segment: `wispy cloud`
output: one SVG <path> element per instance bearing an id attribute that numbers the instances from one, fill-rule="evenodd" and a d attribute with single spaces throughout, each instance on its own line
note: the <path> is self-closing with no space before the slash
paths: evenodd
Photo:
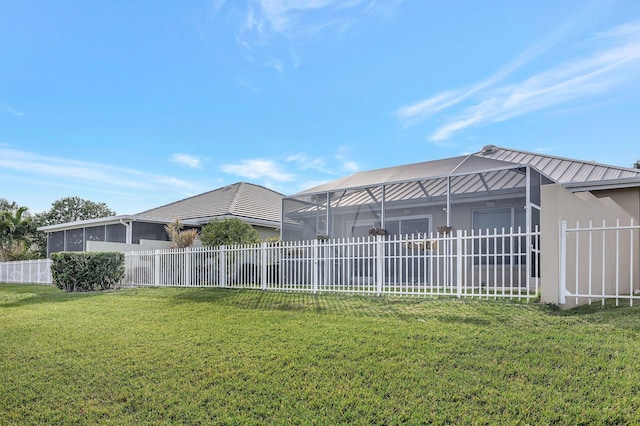
<path id="1" fill-rule="evenodd" d="M 0 104 L 0 112 L 2 112 L 6 113 L 15 117 L 24 117 L 27 115 L 11 107 L 4 104 Z"/>
<path id="2" fill-rule="evenodd" d="M 320 157 L 303 153 L 299 153 L 288 157 L 284 160 L 289 163 L 295 163 L 299 170 L 314 170 L 323 174 L 336 175 L 345 172 L 354 172 L 359 170 L 358 164 L 349 158 L 348 154 L 349 148 L 345 146 L 340 146 L 332 156 Z"/>
<path id="3" fill-rule="evenodd" d="M 239 162 L 241 163 L 223 165 L 221 169 L 226 173 L 232 174 L 243 177 L 253 179 L 262 179 L 267 178 L 278 182 L 291 181 L 295 178 L 292 174 L 281 171 L 277 164 L 271 160 L 259 159 L 249 159 Z"/>
<path id="4" fill-rule="evenodd" d="M 167 185 L 172 188 L 183 190 L 190 190 L 199 189 L 198 186 L 186 181 L 167 176 L 150 174 L 135 170 L 101 164 L 71 160 L 55 157 L 41 155 L 0 146 L 0 171 L 4 170 L 11 171 L 15 174 L 23 173 L 33 179 L 41 178 L 43 183 L 58 182 L 72 182 L 77 188 L 86 185 L 95 185 L 107 187 L 111 190 L 148 190 L 157 189 Z"/>
<path id="5" fill-rule="evenodd" d="M 191 155 L 178 153 L 172 156 L 171 159 L 172 162 L 184 165 L 193 168 L 198 169 L 202 168 L 202 163 L 201 159 Z"/>
<path id="6" fill-rule="evenodd" d="M 368 16 L 378 19 L 391 19 L 394 11 L 403 0 L 381 2 L 369 0 L 250 0 L 246 3 L 242 3 L 219 0 L 213 0 L 212 8 L 214 17 L 222 14 L 223 9 L 232 10 L 232 16 L 241 16 L 236 40 L 250 61 L 260 63 L 282 73 L 291 60 L 293 68 L 300 62 L 300 56 L 295 47 L 300 45 L 305 39 L 313 38 L 323 34 L 342 34 L 361 19 Z M 258 50 L 269 50 L 262 60 Z"/>
<path id="7" fill-rule="evenodd" d="M 433 132 L 429 138 L 433 143 L 449 139 L 455 132 L 469 127 L 507 120 L 525 114 L 550 108 L 567 102 L 600 96 L 615 96 L 623 90 L 628 90 L 628 85 L 637 81 L 640 74 L 640 23 L 629 23 L 595 35 L 590 39 L 591 51 L 585 55 L 570 60 L 555 67 L 531 76 L 521 82 L 498 85 L 511 73 L 552 46 L 556 37 L 551 38 L 524 53 L 493 76 L 469 88 L 451 90 L 399 109 L 397 115 L 404 125 L 412 125 L 425 118 L 462 103 L 463 108 L 453 114 L 452 118 Z"/>

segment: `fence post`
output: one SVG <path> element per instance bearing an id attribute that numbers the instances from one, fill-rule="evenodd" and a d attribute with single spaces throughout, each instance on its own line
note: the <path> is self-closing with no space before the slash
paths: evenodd
<path id="1" fill-rule="evenodd" d="M 380 296 L 382 293 L 383 284 L 384 280 L 384 256 L 383 237 L 380 235 L 376 235 L 376 254 L 375 258 L 376 266 L 376 276 L 377 296 Z"/>
<path id="2" fill-rule="evenodd" d="M 313 294 L 317 293 L 318 289 L 319 268 L 318 261 L 318 240 L 314 239 L 312 242 L 312 255 L 311 253 L 312 259 L 312 282 Z"/>
<path id="3" fill-rule="evenodd" d="M 559 272 L 559 283 L 558 304 L 566 304 L 566 255 L 567 221 L 560 221 L 559 228 L 559 255 L 560 259 Z"/>
<path id="4" fill-rule="evenodd" d="M 187 247 L 184 251 L 183 255 L 185 259 L 184 266 L 184 285 L 188 286 L 191 285 L 191 258 L 190 253 L 191 249 Z"/>
<path id="5" fill-rule="evenodd" d="M 219 269 L 219 282 L 221 287 L 226 287 L 226 246 L 221 244 L 220 248 L 219 265 L 218 271 Z"/>
<path id="6" fill-rule="evenodd" d="M 154 252 L 154 285 L 159 287 L 160 283 L 160 270 L 161 272 L 160 264 L 160 251 L 161 250 L 157 249 Z"/>
<path id="7" fill-rule="evenodd" d="M 267 252 L 267 243 L 262 241 L 261 246 L 261 260 L 260 264 L 261 270 L 261 286 L 262 290 L 267 290 L 267 275 L 268 271 L 267 264 L 268 259 Z"/>
<path id="8" fill-rule="evenodd" d="M 456 230 L 456 257 L 455 255 L 456 262 L 456 274 L 457 296 L 459 298 L 462 296 L 463 288 L 463 257 L 462 253 L 463 249 L 462 238 L 462 230 Z"/>

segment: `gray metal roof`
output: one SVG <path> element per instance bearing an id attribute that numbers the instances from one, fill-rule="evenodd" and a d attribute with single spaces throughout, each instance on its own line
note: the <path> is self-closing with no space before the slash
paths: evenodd
<path id="1" fill-rule="evenodd" d="M 453 175 L 467 174 L 483 170 L 489 171 L 499 169 L 514 168 L 515 164 L 499 160 L 468 155 L 398 166 L 361 172 L 317 186 L 301 192 L 296 195 L 317 193 L 386 184 L 435 179 Z"/>
<path id="2" fill-rule="evenodd" d="M 296 194 L 288 198 L 313 194 L 386 185 L 400 184 L 408 182 L 423 182 L 423 188 L 412 186 L 412 190 L 421 192 L 417 197 L 442 195 L 446 190 L 446 176 L 467 176 L 463 179 L 457 177 L 452 183 L 457 187 L 452 189 L 453 193 L 470 193 L 474 191 L 509 189 L 523 186 L 525 176 L 512 170 L 528 165 L 539 171 L 552 181 L 563 184 L 593 182 L 604 180 L 633 179 L 640 179 L 640 170 L 607 165 L 596 163 L 516 150 L 488 145 L 478 152 L 467 156 L 461 156 L 361 172 L 319 185 Z M 385 196 L 389 199 L 389 187 Z M 411 194 L 404 194 L 405 197 L 411 198 Z M 360 193 L 360 197 L 368 195 Z"/>
<path id="3" fill-rule="evenodd" d="M 135 214 L 138 219 L 146 217 L 153 218 L 167 218 L 185 220 L 208 219 L 215 217 L 234 216 L 238 217 L 279 223 L 281 218 L 281 206 L 283 195 L 267 188 L 246 182 L 240 182 L 155 208 Z"/>
<path id="4" fill-rule="evenodd" d="M 484 147 L 482 151 L 473 155 L 514 163 L 531 165 L 555 182 L 563 184 L 570 184 L 594 182 L 605 180 L 618 180 L 632 178 L 640 178 L 640 170 L 602 164 L 591 161 L 586 161 L 566 158 L 499 147 L 489 145 Z"/>

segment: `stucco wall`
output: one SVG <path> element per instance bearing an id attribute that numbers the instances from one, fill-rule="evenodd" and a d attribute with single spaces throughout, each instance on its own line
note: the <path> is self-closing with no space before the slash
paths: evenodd
<path id="1" fill-rule="evenodd" d="M 86 241 L 87 246 L 86 251 L 95 252 L 124 252 L 137 251 L 161 249 L 166 249 L 171 247 L 171 243 L 166 241 L 144 240 L 140 240 L 140 244 L 131 244 L 95 241 Z"/>
<path id="2" fill-rule="evenodd" d="M 586 300 L 578 300 L 574 297 L 567 297 L 566 303 L 560 304 L 560 221 L 567 221 L 568 227 L 573 229 L 578 221 L 581 227 L 586 227 L 590 221 L 596 226 L 601 226 L 604 220 L 610 226 L 615 224 L 617 219 L 627 226 L 633 216 L 629 210 L 633 211 L 638 199 L 638 191 L 611 191 L 612 197 L 607 197 L 606 191 L 599 191 L 597 196 L 589 192 L 572 193 L 560 185 L 546 185 L 542 189 L 541 242 L 541 265 L 542 269 L 541 288 L 541 301 L 545 303 L 555 303 L 566 309 L 589 302 Z M 592 256 L 590 261 L 584 261 L 586 255 L 589 251 L 589 240 L 585 234 L 576 242 L 575 234 L 570 234 L 567 243 L 567 288 L 573 294 L 587 292 L 589 283 L 587 278 L 590 274 L 598 279 L 597 286 L 602 282 L 603 268 L 605 277 L 604 282 L 606 293 L 613 294 L 616 290 L 616 270 L 620 283 L 626 284 L 627 288 L 618 288 L 619 293 L 632 292 L 628 287 L 630 270 L 629 255 L 620 256 L 622 263 L 616 265 L 615 253 L 617 247 L 630 247 L 629 233 L 621 233 L 618 241 L 608 236 L 603 240 L 602 233 L 594 233 L 592 235 L 592 247 L 599 254 Z M 602 248 L 604 244 L 606 257 L 604 265 L 602 261 Z M 638 266 L 638 256 L 633 261 L 637 277 Z M 576 268 L 576 252 L 580 252 L 580 261 Z M 638 240 L 636 236 L 634 251 L 638 253 Z M 637 214 L 633 221 L 638 224 Z"/>

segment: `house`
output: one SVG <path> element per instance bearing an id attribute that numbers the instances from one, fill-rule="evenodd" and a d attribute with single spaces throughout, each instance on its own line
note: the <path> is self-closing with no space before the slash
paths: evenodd
<path id="1" fill-rule="evenodd" d="M 450 285 L 458 276 L 467 291 L 485 287 L 510 292 L 517 291 L 540 292 L 542 301 L 570 307 L 609 295 L 640 294 L 640 174 L 640 170 L 487 145 L 478 152 L 462 156 L 361 172 L 323 184 L 283 198 L 282 239 L 287 240 L 361 237 L 382 232 L 404 241 L 404 246 L 386 244 L 390 258 L 382 269 L 386 283 L 413 283 L 422 281 L 430 285 Z M 435 256 L 419 258 L 417 265 L 407 249 L 416 247 L 411 238 L 423 238 L 422 248 L 450 233 L 470 236 L 456 239 L 465 253 L 473 253 L 453 264 L 454 248 L 447 252 L 432 250 Z M 372 268 L 354 267 L 350 271 L 352 281 L 365 279 L 376 274 Z M 573 227 L 597 224 L 600 229 L 585 230 L 581 238 L 576 229 L 562 233 L 562 223 Z M 440 281 L 429 268 L 442 272 Z M 616 224 L 627 225 L 621 232 Z"/>
<path id="2" fill-rule="evenodd" d="M 361 172 L 314 187 L 283 198 L 282 240 L 312 239 L 321 236 L 336 238 L 366 236 L 371 229 L 380 228 L 392 235 L 411 235 L 436 233 L 438 229 L 458 229 L 479 232 L 500 233 L 515 229 L 534 229 L 541 224 L 542 205 L 541 196 L 542 188 L 556 183 L 571 192 L 592 191 L 597 197 L 625 187 L 629 188 L 640 183 L 640 170 L 607 165 L 487 145 L 474 154 Z M 639 213 L 632 202 L 625 205 L 636 218 Z"/>
<path id="3" fill-rule="evenodd" d="M 164 226 L 179 219 L 186 229 L 193 228 L 199 229 L 212 220 L 227 218 L 238 218 L 253 226 L 263 239 L 279 235 L 281 212 L 282 194 L 261 186 L 245 182 L 237 182 L 217 189 L 132 215 L 120 215 L 42 227 L 38 229 L 47 233 L 47 254 L 63 251 L 126 251 L 165 248 L 170 246 L 169 239 Z"/>

